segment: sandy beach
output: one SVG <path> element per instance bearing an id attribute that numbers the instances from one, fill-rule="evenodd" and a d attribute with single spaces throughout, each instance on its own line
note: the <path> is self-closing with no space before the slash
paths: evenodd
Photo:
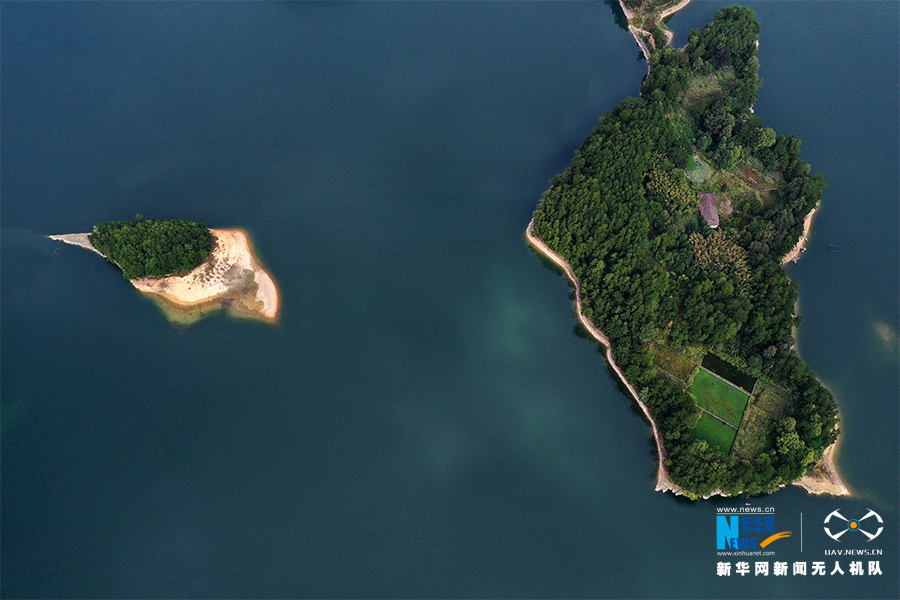
<path id="1" fill-rule="evenodd" d="M 681 489 L 671 481 L 664 463 L 666 457 L 666 453 L 661 433 L 647 406 L 643 403 L 633 386 L 628 382 L 623 373 L 616 363 L 609 339 L 583 314 L 582 302 L 580 292 L 580 282 L 569 265 L 561 256 L 554 252 L 540 239 L 533 234 L 533 218 L 526 230 L 526 235 L 529 242 L 536 250 L 562 268 L 566 275 L 575 287 L 576 314 L 579 320 L 592 337 L 602 344 L 606 350 L 606 358 L 610 365 L 641 409 L 651 425 L 657 448 L 658 460 L 656 491 L 671 491 L 677 494 L 681 494 Z"/>
<path id="2" fill-rule="evenodd" d="M 155 296 L 175 311 L 188 314 L 224 306 L 231 312 L 239 316 L 255 317 L 271 322 L 277 321 L 280 302 L 277 286 L 272 278 L 260 265 L 253 252 L 247 235 L 244 231 L 236 229 L 211 229 L 215 242 L 215 246 L 209 258 L 187 275 L 137 279 L 130 281 L 138 290 Z"/>
<path id="3" fill-rule="evenodd" d="M 802 235 L 792 250 L 787 253 L 782 259 L 782 265 L 785 265 L 791 262 L 801 254 L 802 250 L 806 244 L 810 233 L 813 219 L 820 206 L 821 202 L 819 202 L 814 209 L 809 212 L 804 219 L 804 226 Z"/>
<path id="4" fill-rule="evenodd" d="M 836 468 L 835 460 L 840 437 L 840 433 L 837 439 L 824 451 L 822 459 L 814 466 L 810 474 L 797 480 L 792 484 L 801 487 L 811 494 L 817 495 L 852 496 L 850 491 L 842 480 Z"/>
<path id="5" fill-rule="evenodd" d="M 57 241 L 61 241 L 65 243 L 83 248 L 105 257 L 100 251 L 93 247 L 88 238 L 90 234 L 86 233 L 77 233 L 73 234 L 48 235 L 49 239 Z"/>
<path id="6" fill-rule="evenodd" d="M 206 315 L 209 311 L 224 307 L 234 315 L 260 319 L 270 322 L 277 322 L 280 309 L 280 295 L 273 278 L 260 265 L 253 252 L 248 236 L 244 231 L 236 229 L 210 229 L 216 241 L 213 251 L 203 263 L 185 275 L 156 278 L 143 278 L 131 280 L 132 285 L 140 291 L 153 297 L 164 310 L 170 320 L 186 323 L 194 322 Z M 48 236 L 52 239 L 85 248 L 101 255 L 90 243 L 86 233 Z"/>

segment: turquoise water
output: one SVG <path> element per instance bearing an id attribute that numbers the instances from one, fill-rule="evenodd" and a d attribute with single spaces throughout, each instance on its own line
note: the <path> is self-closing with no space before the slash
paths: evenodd
<path id="1" fill-rule="evenodd" d="M 4 3 L 0 15 L 2 266 L 2 531 L 0 592 L 5 597 L 891 597 L 898 587 L 898 126 L 898 67 L 893 50 L 898 44 L 896 3 L 750 3 L 762 23 L 761 94 L 756 110 L 773 128 L 802 138 L 804 158 L 829 181 L 808 252 L 789 272 L 801 283 L 800 352 L 842 402 L 841 468 L 857 499 L 812 498 L 794 487 L 752 503 L 776 509 L 777 529 L 796 533 L 772 546 L 778 561 L 835 561 L 821 522 L 835 508 L 853 517 L 875 509 L 886 523 L 877 540 L 882 576 L 716 577 L 716 508 L 743 505 L 744 499 L 691 503 L 652 491 L 656 460 L 648 426 L 616 384 L 596 346 L 576 332 L 569 286 L 525 245 L 523 232 L 538 198 L 603 112 L 637 91 L 646 66 L 606 3 L 362 3 L 358 4 L 154 3 Z M 245 227 L 283 292 L 282 322 L 276 327 L 215 316 L 187 329 L 174 328 L 110 266 L 88 252 L 48 242 L 44 234 L 87 230 L 96 222 L 138 214 L 201 220 L 214 227 Z M 678 35 L 708 22 L 724 2 L 696 2 L 669 22 Z"/>

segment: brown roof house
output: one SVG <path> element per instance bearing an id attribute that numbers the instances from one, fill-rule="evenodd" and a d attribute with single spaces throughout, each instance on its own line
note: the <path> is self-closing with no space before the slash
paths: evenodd
<path id="1" fill-rule="evenodd" d="M 714 192 L 699 192 L 700 198 L 700 210 L 701 214 L 711 228 L 717 228 L 719 224 L 719 216 L 716 198 Z"/>

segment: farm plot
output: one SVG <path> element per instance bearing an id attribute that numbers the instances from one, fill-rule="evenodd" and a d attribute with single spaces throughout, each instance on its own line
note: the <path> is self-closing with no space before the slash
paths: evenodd
<path id="1" fill-rule="evenodd" d="M 696 366 L 689 358 L 684 351 L 677 351 L 659 347 L 657 350 L 654 361 L 657 366 L 676 378 L 684 382 L 688 381 Z"/>
<path id="2" fill-rule="evenodd" d="M 689 391 L 699 406 L 737 427 L 740 426 L 742 417 L 749 400 L 749 394 L 730 384 L 706 371 L 701 369 L 695 377 Z"/>
<path id="3" fill-rule="evenodd" d="M 715 355 L 711 353 L 707 353 L 702 360 L 702 367 L 730 382 L 748 393 L 752 392 L 756 379 L 746 374 L 738 368 Z"/>
<path id="4" fill-rule="evenodd" d="M 790 395 L 786 390 L 766 382 L 760 381 L 757 385 L 752 403 L 755 406 L 767 412 L 776 421 L 781 420 L 790 402 Z"/>
<path id="5" fill-rule="evenodd" d="M 703 412 L 694 431 L 694 436 L 698 439 L 706 440 L 711 446 L 720 450 L 724 454 L 728 455 L 734 442 L 737 430 L 723 423 L 705 412 Z"/>
<path id="6" fill-rule="evenodd" d="M 764 447 L 770 438 L 776 425 L 783 417 L 790 402 L 790 395 L 782 388 L 759 380 L 756 385 L 754 394 L 747 409 L 741 428 L 737 435 L 733 448 L 733 452 L 737 457 L 751 461 Z"/>
<path id="7" fill-rule="evenodd" d="M 747 408 L 747 413 L 742 426 L 736 437 L 733 450 L 734 454 L 739 458 L 751 461 L 763 448 L 768 439 L 773 427 L 773 421 L 770 415 L 765 411 L 752 404 Z"/>

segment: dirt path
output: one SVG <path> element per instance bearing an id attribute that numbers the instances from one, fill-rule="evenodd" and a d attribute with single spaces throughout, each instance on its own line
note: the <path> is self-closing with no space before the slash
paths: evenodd
<path id="1" fill-rule="evenodd" d="M 553 251 L 539 238 L 534 235 L 533 230 L 534 223 L 533 218 L 526 230 L 526 235 L 529 242 L 536 250 L 560 267 L 575 287 L 576 313 L 580 322 L 592 337 L 601 343 L 606 348 L 606 358 L 610 365 L 641 409 L 651 425 L 657 448 L 658 460 L 657 480 L 655 490 L 660 491 L 671 491 L 677 494 L 681 492 L 680 488 L 671 481 L 664 463 L 666 457 L 666 453 L 661 433 L 647 406 L 643 403 L 634 387 L 628 382 L 623 373 L 616 363 L 609 339 L 583 314 L 580 283 L 569 264 L 559 255 Z"/>
<path id="2" fill-rule="evenodd" d="M 705 409 L 701 407 L 701 411 L 713 418 L 716 419 L 727 426 L 737 431 L 739 427 L 736 427 L 732 424 Z"/>

